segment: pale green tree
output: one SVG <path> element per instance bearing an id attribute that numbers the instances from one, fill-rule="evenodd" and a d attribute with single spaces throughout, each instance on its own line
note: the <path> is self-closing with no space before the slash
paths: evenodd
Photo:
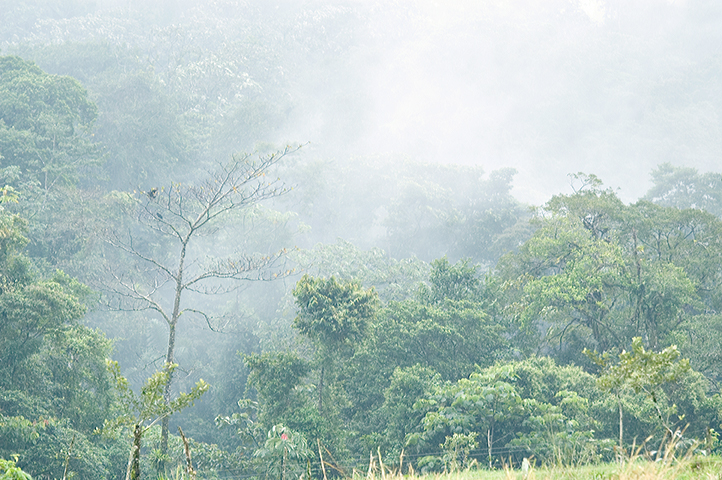
<path id="1" fill-rule="evenodd" d="M 615 393 L 618 399 L 619 419 L 619 447 L 621 452 L 623 448 L 623 406 L 620 396 L 623 389 L 629 387 L 636 393 L 642 392 L 652 400 L 659 421 L 665 432 L 665 438 L 671 437 L 675 434 L 669 421 L 670 407 L 661 404 L 660 393 L 660 387 L 677 381 L 690 370 L 689 361 L 681 358 L 676 346 L 670 346 L 659 352 L 645 349 L 641 337 L 635 337 L 632 342 L 631 351 L 624 350 L 619 354 L 617 362 L 613 362 L 609 354 L 600 354 L 586 350 L 585 353 L 602 368 L 602 372 L 597 382 L 601 389 Z"/>
<path id="2" fill-rule="evenodd" d="M 102 430 L 108 435 L 121 428 L 129 428 L 132 432 L 133 440 L 126 475 L 126 480 L 137 480 L 141 479 L 140 459 L 143 435 L 153 426 L 165 418 L 190 406 L 208 390 L 209 385 L 201 379 L 189 393 L 182 393 L 169 403 L 166 401 L 164 393 L 167 385 L 170 381 L 170 373 L 176 368 L 175 364 L 168 365 L 161 371 L 149 377 L 141 389 L 140 394 L 136 394 L 132 389 L 127 379 L 121 375 L 119 363 L 112 361 L 108 361 L 108 368 L 114 379 L 120 402 L 121 413 L 112 420 L 106 420 Z"/>

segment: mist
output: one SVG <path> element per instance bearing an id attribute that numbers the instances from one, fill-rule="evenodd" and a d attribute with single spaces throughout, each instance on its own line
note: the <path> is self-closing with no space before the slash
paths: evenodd
<path id="1" fill-rule="evenodd" d="M 721 153 L 719 66 L 718 46 L 722 24 L 722 10 L 712 2 L 558 2 L 401 2 L 386 6 L 348 2 L 347 12 L 363 11 L 365 24 L 355 36 L 333 37 L 356 40 L 318 64 L 322 70 L 307 72 L 300 85 L 300 105 L 288 135 L 308 139 L 338 153 L 365 154 L 387 152 L 425 162 L 478 165 L 489 171 L 508 166 L 516 169 L 513 194 L 522 201 L 540 205 L 556 192 L 570 192 L 567 174 L 581 171 L 598 175 L 626 201 L 636 201 L 650 186 L 649 171 L 664 162 L 714 171 Z"/>
<path id="2" fill-rule="evenodd" d="M 92 41 L 110 42 L 139 50 L 161 78 L 185 62 L 232 53 L 231 42 L 256 42 L 265 58 L 263 71 L 244 70 L 244 63 L 230 65 L 248 80 L 241 95 L 257 90 L 276 97 L 277 106 L 255 143 L 311 142 L 318 155 L 341 159 L 376 154 L 428 163 L 476 165 L 488 172 L 503 167 L 514 167 L 513 196 L 526 203 L 541 204 L 557 192 L 570 192 L 568 173 L 595 173 L 627 202 L 637 200 L 650 186 L 650 171 L 664 161 L 705 171 L 715 169 L 722 149 L 719 43 L 722 38 L 722 8 L 714 1 L 558 1 L 418 2 L 234 2 L 194 3 L 76 2 L 73 8 L 51 12 L 59 19 L 28 19 L 21 29 L 4 32 L 3 51 L 10 52 L 20 44 Z M 252 141 L 238 142 L 232 129 L 216 141 L 228 143 L 227 151 L 254 146 Z"/>
<path id="3" fill-rule="evenodd" d="M 446 1 L 276 0 L 0 0 L 0 278 L 0 424 L 0 459 L 13 457 L 36 478 L 57 478 L 62 468 L 81 478 L 125 479 L 131 435 L 134 466 L 163 475 L 192 461 L 173 432 L 180 425 L 192 439 L 193 457 L 202 478 L 267 478 L 275 462 L 294 476 L 326 477 L 322 449 L 346 472 L 366 471 L 369 450 L 422 472 L 456 471 L 458 447 L 492 470 L 533 458 L 556 465 L 603 461 L 618 466 L 618 451 L 639 451 L 635 438 L 678 438 L 721 452 L 712 432 L 721 421 L 722 268 L 722 3 L 717 1 L 531 0 Z M 640 375 L 665 381 L 642 387 L 623 378 L 610 389 L 599 387 L 618 354 L 660 356 L 684 388 L 668 388 L 673 376 L 657 373 Z M 491 397 L 510 400 L 495 427 L 497 412 L 476 410 Z M 692 425 L 673 434 L 672 415 L 663 410 Z M 443 405 L 462 394 L 478 400 Z M 287 459 L 288 440 L 300 455 Z"/>

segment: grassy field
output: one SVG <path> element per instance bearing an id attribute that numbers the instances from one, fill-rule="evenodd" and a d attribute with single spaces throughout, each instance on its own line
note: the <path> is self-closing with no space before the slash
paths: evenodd
<path id="1" fill-rule="evenodd" d="M 414 474 L 401 476 L 397 474 L 374 475 L 362 474 L 357 475 L 357 479 L 376 480 L 408 480 L 412 478 L 420 480 L 570 480 L 574 479 L 589 480 L 690 480 L 694 479 L 715 480 L 722 480 L 722 457 L 713 456 L 711 457 L 693 457 L 678 461 L 668 462 L 660 461 L 656 462 L 639 459 L 628 461 L 624 465 L 614 464 L 602 464 L 579 467 L 532 467 L 526 473 L 518 469 L 511 469 L 491 471 L 480 469 L 441 474 L 423 476 Z"/>

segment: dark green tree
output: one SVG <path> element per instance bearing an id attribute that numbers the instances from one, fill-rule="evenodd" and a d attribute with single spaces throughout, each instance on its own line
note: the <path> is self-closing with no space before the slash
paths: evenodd
<path id="1" fill-rule="evenodd" d="M 338 361 L 351 356 L 366 334 L 369 323 L 376 314 L 378 299 L 376 292 L 372 289 L 366 290 L 362 288 L 359 282 L 339 282 L 333 276 L 329 279 L 313 278 L 305 274 L 293 291 L 299 311 L 293 325 L 300 333 L 310 338 L 314 343 L 319 361 L 318 402 L 319 413 L 323 414 L 325 372 L 333 373 Z"/>
<path id="2" fill-rule="evenodd" d="M 39 263 L 48 264 L 47 272 L 60 268 L 87 245 L 91 237 L 95 221 L 88 211 L 94 211 L 95 195 L 79 191 L 77 187 L 90 177 L 102 159 L 99 145 L 94 140 L 92 130 L 98 110 L 83 86 L 75 78 L 48 74 L 33 63 L 14 56 L 0 57 L 0 175 L 1 181 L 21 194 L 22 201 L 10 208 L 29 220 L 30 242 L 27 253 Z"/>
<path id="3" fill-rule="evenodd" d="M 259 408 L 258 415 L 258 420 L 264 431 L 268 431 L 275 423 L 282 423 L 292 429 L 307 432 L 308 428 L 303 428 L 303 415 L 296 416 L 299 411 L 307 411 L 310 405 L 302 391 L 302 386 L 305 378 L 310 372 L 309 363 L 291 352 L 284 352 L 272 353 L 268 352 L 261 354 L 244 355 L 244 362 L 250 371 L 248 378 L 248 386 L 256 389 Z"/>
<path id="4" fill-rule="evenodd" d="M 19 217 L 1 213 L 0 221 L 0 332 L 0 457 L 20 453 L 19 465 L 37 477 L 58 477 L 62 472 L 95 478 L 107 478 L 116 460 L 113 442 L 104 445 L 91 435 L 109 415 L 114 406 L 114 397 L 109 376 L 103 365 L 111 352 L 111 343 L 100 333 L 81 324 L 89 297 L 89 289 L 60 271 L 44 280 L 32 267 L 22 250 L 27 243 L 25 224 Z"/>
<path id="5" fill-rule="evenodd" d="M 430 410 L 423 419 L 425 441 L 430 442 L 443 438 L 445 443 L 453 434 L 483 434 L 486 440 L 488 466 L 493 467 L 493 450 L 497 434 L 509 438 L 509 424 L 521 416 L 523 411 L 522 400 L 513 383 L 513 366 L 500 366 L 486 369 L 483 373 L 474 373 L 469 378 L 461 379 L 454 383 L 437 388 L 429 398 L 418 402 L 417 408 Z"/>
<path id="6" fill-rule="evenodd" d="M 54 188 L 76 182 L 83 167 L 97 159 L 97 148 L 90 139 L 90 129 L 97 115 L 97 108 L 78 81 L 70 77 L 50 75 L 44 72 L 35 64 L 14 56 L 0 57 L 0 153 L 4 176 L 8 176 L 10 166 L 18 183 L 28 195 L 35 191 L 40 192 L 39 206 L 48 200 L 48 196 Z"/>

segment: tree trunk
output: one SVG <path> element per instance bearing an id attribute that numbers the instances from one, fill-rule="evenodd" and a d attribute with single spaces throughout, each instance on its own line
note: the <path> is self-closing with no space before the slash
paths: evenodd
<path id="1" fill-rule="evenodd" d="M 134 430 L 134 436 L 133 445 L 131 451 L 131 456 L 126 475 L 126 480 L 140 480 L 140 455 L 142 436 L 143 431 L 140 424 L 136 424 Z"/>
<path id="2" fill-rule="evenodd" d="M 620 463 L 622 463 L 624 458 L 623 447 L 623 410 L 621 398 L 619 394 L 617 396 L 618 400 L 619 416 L 619 455 Z"/>
<path id="3" fill-rule="evenodd" d="M 167 406 L 170 406 L 171 396 L 171 387 L 173 372 L 170 366 L 174 360 L 174 350 L 176 326 L 173 322 L 169 327 L 169 332 L 168 347 L 165 368 L 168 374 L 167 384 L 164 387 L 164 400 Z M 169 415 L 167 415 L 162 419 L 161 440 L 161 444 L 160 449 L 163 456 L 167 455 L 168 447 L 169 423 Z M 164 469 L 164 461 L 162 461 L 161 465 Z"/>
<path id="4" fill-rule="evenodd" d="M 321 368 L 318 389 L 318 408 L 319 414 L 323 415 L 323 396 L 322 398 L 323 392 L 323 387 L 325 368 L 323 365 Z"/>
<path id="5" fill-rule="evenodd" d="M 488 459 L 490 471 L 493 467 L 492 463 L 492 456 L 493 434 L 493 425 L 490 425 L 487 430 L 487 437 L 488 455 Z"/>
<path id="6" fill-rule="evenodd" d="M 171 398 L 171 389 L 173 373 L 169 366 L 174 362 L 174 352 L 176 327 L 180 314 L 180 302 L 184 287 L 183 284 L 184 262 L 187 244 L 190 238 L 190 233 L 182 245 L 179 260 L 179 264 L 176 276 L 176 285 L 173 309 L 169 325 L 169 335 L 167 352 L 165 366 L 168 372 L 168 378 L 164 390 L 164 398 L 166 406 L 170 406 Z M 162 420 L 161 439 L 161 453 L 163 458 L 167 455 L 168 447 L 169 423 L 169 416 L 165 416 Z M 160 465 L 164 468 L 164 460 L 162 460 Z"/>
<path id="7" fill-rule="evenodd" d="M 186 471 L 190 479 L 191 480 L 196 480 L 196 471 L 193 469 L 192 464 L 190 445 L 180 426 L 178 426 L 178 430 L 184 444 L 184 449 L 186 458 L 187 466 Z"/>

